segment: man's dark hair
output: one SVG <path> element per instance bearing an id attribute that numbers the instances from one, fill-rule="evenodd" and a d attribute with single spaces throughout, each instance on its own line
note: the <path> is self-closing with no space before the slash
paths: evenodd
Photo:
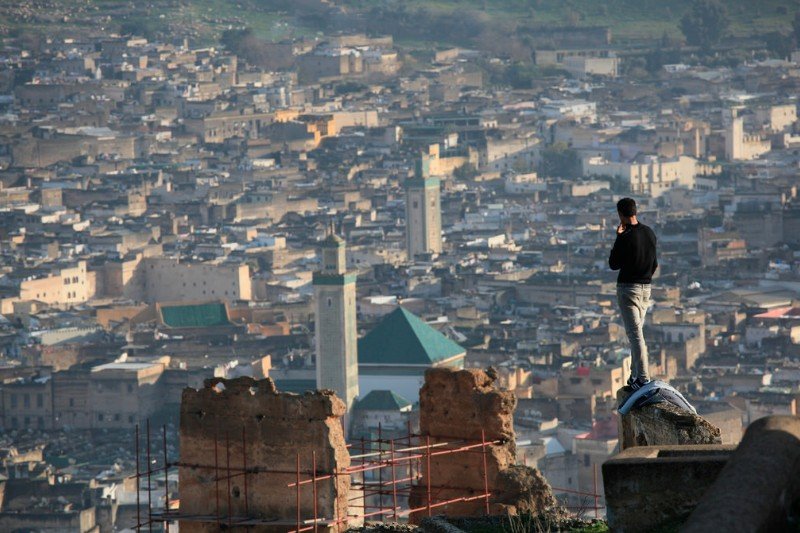
<path id="1" fill-rule="evenodd" d="M 637 208 L 635 200 L 631 198 L 626 197 L 621 199 L 617 202 L 617 209 L 620 214 L 626 217 L 634 217 L 637 213 Z"/>

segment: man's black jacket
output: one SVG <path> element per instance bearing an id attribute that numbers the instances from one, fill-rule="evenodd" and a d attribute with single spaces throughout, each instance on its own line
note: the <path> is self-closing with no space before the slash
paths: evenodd
<path id="1" fill-rule="evenodd" d="M 612 270 L 620 270 L 617 283 L 628 283 L 647 284 L 651 283 L 652 276 L 658 266 L 656 255 L 656 237 L 651 228 L 641 223 L 634 225 L 628 225 L 623 233 L 618 234 L 609 258 L 609 265 Z"/>

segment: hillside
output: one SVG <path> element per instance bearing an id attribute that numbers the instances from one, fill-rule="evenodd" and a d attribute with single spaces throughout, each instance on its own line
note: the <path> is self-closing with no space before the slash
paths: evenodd
<path id="1" fill-rule="evenodd" d="M 148 36 L 187 34 L 199 43 L 214 44 L 225 29 L 248 27 L 260 38 L 270 40 L 345 29 L 375 33 L 392 33 L 399 41 L 422 46 L 455 44 L 481 46 L 481 40 L 496 41 L 506 36 L 552 26 L 610 26 L 615 42 L 659 39 L 663 35 L 681 38 L 678 23 L 692 0 L 608 0 L 602 3 L 595 0 L 242 0 L 152 0 L 146 3 L 115 0 L 40 0 L 35 2 L 0 2 L 0 33 L 16 36 L 26 33 L 28 38 L 105 29 L 131 31 Z M 794 0 L 725 0 L 731 20 L 729 35 L 737 37 L 758 35 L 773 31 L 789 31 L 797 6 Z"/>

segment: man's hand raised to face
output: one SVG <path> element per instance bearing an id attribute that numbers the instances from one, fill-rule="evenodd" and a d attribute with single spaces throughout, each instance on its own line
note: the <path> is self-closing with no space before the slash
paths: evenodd
<path id="1" fill-rule="evenodd" d="M 622 223 L 620 223 L 617 228 L 616 231 L 616 232 L 618 235 L 624 233 L 624 232 L 626 229 L 626 224 Z"/>

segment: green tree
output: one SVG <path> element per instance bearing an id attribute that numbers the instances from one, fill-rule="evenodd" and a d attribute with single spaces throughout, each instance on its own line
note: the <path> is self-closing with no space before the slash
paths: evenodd
<path id="1" fill-rule="evenodd" d="M 794 39 L 796 43 L 800 44 L 800 11 L 797 11 L 792 22 L 792 27 Z"/>
<path id="2" fill-rule="evenodd" d="M 730 23 L 726 7 L 717 0 L 694 0 L 690 9 L 680 20 L 680 28 L 689 44 L 699 46 L 704 48 L 718 43 L 723 36 Z"/>
<path id="3" fill-rule="evenodd" d="M 788 58 L 794 48 L 794 44 L 792 36 L 777 31 L 769 33 L 765 37 L 765 41 L 766 47 L 772 56 L 782 59 Z"/>
<path id="4" fill-rule="evenodd" d="M 574 149 L 570 148 L 563 142 L 557 142 L 541 151 L 541 161 L 538 168 L 538 173 L 543 177 L 577 178 L 581 176 L 581 163 L 579 155 Z"/>
<path id="5" fill-rule="evenodd" d="M 476 177 L 479 173 L 473 165 L 469 163 L 465 163 L 465 164 L 459 167 L 454 170 L 453 175 L 456 180 L 468 180 Z"/>

